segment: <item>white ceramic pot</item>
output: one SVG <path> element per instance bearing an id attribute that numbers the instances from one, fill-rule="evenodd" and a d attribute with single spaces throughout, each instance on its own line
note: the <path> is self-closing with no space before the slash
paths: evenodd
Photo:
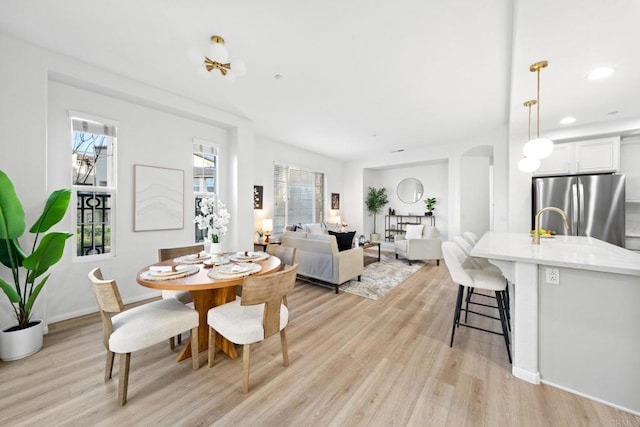
<path id="1" fill-rule="evenodd" d="M 0 359 L 4 361 L 11 361 L 20 359 L 26 357 L 35 353 L 41 349 L 43 344 L 43 321 L 34 321 L 34 325 L 27 328 L 14 331 L 0 331 Z"/>
<path id="2" fill-rule="evenodd" d="M 222 244 L 220 243 L 211 243 L 210 252 L 208 252 L 212 255 L 218 255 L 223 253 Z"/>

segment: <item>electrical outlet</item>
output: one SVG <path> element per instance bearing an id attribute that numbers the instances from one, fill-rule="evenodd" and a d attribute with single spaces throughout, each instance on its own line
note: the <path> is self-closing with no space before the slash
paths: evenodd
<path id="1" fill-rule="evenodd" d="M 552 284 L 559 285 L 559 269 L 557 268 L 546 268 L 546 283 L 548 284 Z"/>

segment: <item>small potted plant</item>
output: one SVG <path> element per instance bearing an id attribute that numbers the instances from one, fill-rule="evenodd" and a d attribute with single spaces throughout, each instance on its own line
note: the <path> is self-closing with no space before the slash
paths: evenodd
<path id="1" fill-rule="evenodd" d="M 426 207 L 427 212 L 425 212 L 426 217 L 427 216 L 431 216 L 433 215 L 433 211 L 435 208 L 436 202 L 436 198 L 434 197 L 430 197 L 432 198 L 427 198 L 424 200 Z"/>
<path id="2" fill-rule="evenodd" d="M 42 346 L 42 337 L 43 325 L 41 320 L 33 320 L 31 317 L 33 305 L 51 274 L 45 274 L 47 270 L 61 259 L 66 240 L 73 235 L 65 232 L 46 232 L 63 219 L 68 207 L 71 193 L 68 189 L 54 191 L 48 198 L 41 215 L 29 230 L 34 236 L 31 253 L 24 252 L 18 239 L 25 233 L 25 213 L 12 182 L 4 172 L 0 170 L 0 261 L 10 272 L 11 281 L 0 278 L 0 287 L 9 300 L 18 324 L 0 332 L 0 359 L 7 361 L 25 357 L 38 351 Z"/>
<path id="3" fill-rule="evenodd" d="M 376 231 L 376 215 L 380 213 L 382 209 L 388 202 L 388 198 L 384 187 L 377 189 L 373 187 L 369 187 L 365 203 L 369 214 L 373 216 L 373 231 L 371 234 L 371 241 L 379 241 L 379 235 Z"/>

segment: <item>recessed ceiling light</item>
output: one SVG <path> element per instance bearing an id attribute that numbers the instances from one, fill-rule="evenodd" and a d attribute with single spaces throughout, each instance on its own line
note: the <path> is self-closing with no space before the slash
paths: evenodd
<path id="1" fill-rule="evenodd" d="M 392 153 L 402 152 L 406 151 L 403 149 L 400 149 L 392 151 Z"/>
<path id="2" fill-rule="evenodd" d="M 576 120 L 576 118 L 574 117 L 564 117 L 564 118 L 560 120 L 560 124 L 564 124 L 563 125 L 574 123 Z"/>
<path id="3" fill-rule="evenodd" d="M 619 113 L 618 111 L 611 111 L 606 114 L 610 115 L 615 115 Z"/>
<path id="4" fill-rule="evenodd" d="M 280 78 L 281 80 L 283 76 L 279 74 L 275 74 L 277 75 L 274 75 L 274 79 L 279 80 Z"/>
<path id="5" fill-rule="evenodd" d="M 590 80 L 596 80 L 603 79 L 612 75 L 615 71 L 613 68 L 607 67 L 602 67 L 595 69 L 586 77 Z"/>

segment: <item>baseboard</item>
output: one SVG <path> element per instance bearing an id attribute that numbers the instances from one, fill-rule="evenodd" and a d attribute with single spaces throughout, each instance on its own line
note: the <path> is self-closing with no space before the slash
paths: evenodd
<path id="1" fill-rule="evenodd" d="M 540 372 L 533 372 L 522 369 L 514 366 L 512 369 L 512 374 L 516 377 L 523 380 L 533 384 L 540 384 Z"/>
<path id="2" fill-rule="evenodd" d="M 581 392 L 575 390 L 564 386 L 559 385 L 549 381 L 541 380 L 542 383 L 568 392 L 577 395 L 597 402 L 611 407 L 627 412 L 636 416 L 640 416 L 640 411 L 636 411 L 613 403 Z"/>
<path id="3" fill-rule="evenodd" d="M 97 306 L 93 306 L 70 312 L 69 312 L 55 316 L 49 317 L 47 319 L 45 327 L 45 335 L 48 331 L 48 324 L 54 323 L 79 317 L 98 312 Z M 155 298 L 159 296 L 159 291 L 151 291 L 144 294 L 136 296 L 136 297 L 123 300 L 123 304 L 129 304 L 150 299 Z"/>

